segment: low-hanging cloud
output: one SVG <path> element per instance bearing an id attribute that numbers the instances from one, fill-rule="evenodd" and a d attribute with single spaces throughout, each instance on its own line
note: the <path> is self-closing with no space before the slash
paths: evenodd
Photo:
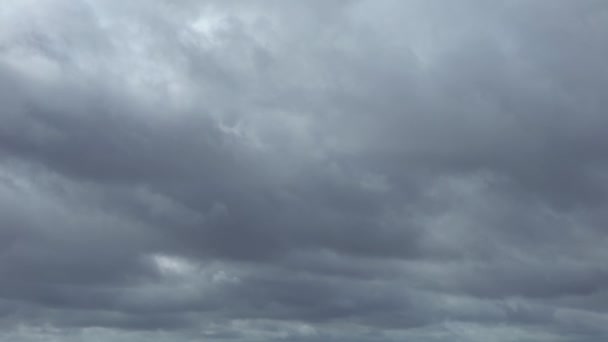
<path id="1" fill-rule="evenodd" d="M 607 215 L 608 119 L 606 115 L 608 6 L 604 1 L 393 1 L 132 1 L 4 0 L 0 8 L 0 341 L 434 341 L 603 341 L 608 334 Z"/>

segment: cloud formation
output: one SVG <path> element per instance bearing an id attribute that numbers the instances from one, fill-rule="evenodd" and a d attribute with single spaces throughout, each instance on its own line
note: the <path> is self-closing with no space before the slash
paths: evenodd
<path id="1" fill-rule="evenodd" d="M 396 341 L 435 342 L 453 341 L 596 342 L 608 337 L 607 197 L 608 183 L 607 53 L 608 4 L 596 0 L 488 1 L 391 0 L 313 1 L 136 1 L 4 0 L 0 8 L 0 341 L 303 341 Z"/>

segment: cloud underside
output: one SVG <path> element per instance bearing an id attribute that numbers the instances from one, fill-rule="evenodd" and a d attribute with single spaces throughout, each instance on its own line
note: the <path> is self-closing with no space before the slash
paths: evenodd
<path id="1" fill-rule="evenodd" d="M 0 341 L 412 341 L 416 342 L 473 341 L 603 341 L 608 334 L 607 201 L 608 172 L 607 56 L 608 6 L 604 1 L 421 1 L 143 1 L 4 0 L 0 5 Z"/>

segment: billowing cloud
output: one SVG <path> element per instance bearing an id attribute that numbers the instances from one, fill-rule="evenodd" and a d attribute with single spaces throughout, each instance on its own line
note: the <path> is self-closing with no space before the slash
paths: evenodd
<path id="1" fill-rule="evenodd" d="M 608 140 L 606 45 L 608 4 L 595 0 L 487 1 L 390 0 L 322 1 L 132 1 L 4 0 L 0 10 L 0 341 L 360 341 L 528 341 L 603 341 L 608 334 L 607 200 Z"/>

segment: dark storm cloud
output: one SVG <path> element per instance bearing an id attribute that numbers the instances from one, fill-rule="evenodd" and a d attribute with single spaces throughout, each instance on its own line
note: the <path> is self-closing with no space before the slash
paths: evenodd
<path id="1" fill-rule="evenodd" d="M 0 332 L 0 341 L 188 341 L 194 339 L 248 341 L 599 341 L 606 337 L 608 281 L 606 219 L 608 118 L 605 114 L 608 73 L 605 67 L 608 8 L 603 1 L 381 1 L 130 1 L 45 1 L 4 1 L 0 6 Z"/>

